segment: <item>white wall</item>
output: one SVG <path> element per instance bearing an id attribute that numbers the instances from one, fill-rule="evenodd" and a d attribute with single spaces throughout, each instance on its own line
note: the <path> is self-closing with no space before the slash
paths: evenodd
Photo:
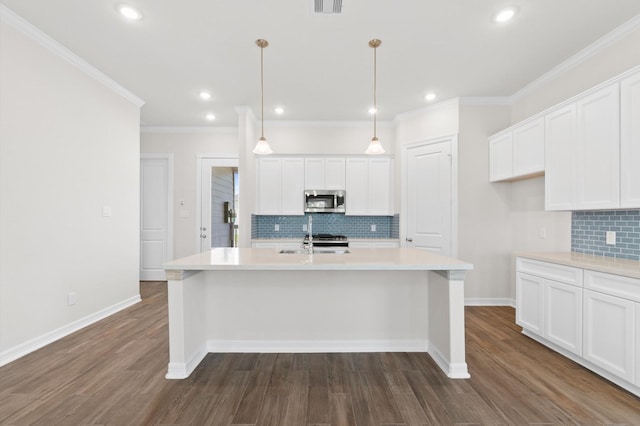
<path id="1" fill-rule="evenodd" d="M 236 129 L 185 129 L 181 131 L 177 129 L 150 129 L 144 129 L 141 134 L 140 153 L 171 153 L 174 157 L 174 192 L 173 197 L 174 237 L 173 258 L 179 258 L 187 256 L 196 252 L 195 240 L 196 230 L 199 225 L 196 224 L 197 211 L 200 207 L 196 205 L 197 171 L 198 155 L 207 155 L 224 158 L 238 158 L 238 135 Z M 182 209 L 188 211 L 188 217 L 180 217 L 179 213 Z M 240 179 L 244 178 L 242 169 L 240 171 Z"/>
<path id="2" fill-rule="evenodd" d="M 54 42 L 46 49 L 41 42 L 46 37 L 35 29 L 29 37 L 19 27 L 5 9 L 0 11 L 0 175 L 0 364 L 5 363 L 105 315 L 139 300 L 139 103 L 135 104 L 53 51 Z M 70 307 L 66 301 L 69 292 L 76 292 L 78 302 Z M 111 217 L 102 217 L 102 206 L 110 206 Z"/>
<path id="3" fill-rule="evenodd" d="M 465 280 L 465 299 L 474 303 L 488 303 L 509 304 L 511 299 L 510 268 L 512 248 L 512 187 L 510 183 L 489 184 L 489 157 L 488 136 L 509 125 L 510 110 L 509 106 L 467 106 L 463 104 L 460 108 L 460 130 L 458 140 L 459 156 L 458 169 L 459 200 L 458 221 L 458 257 L 474 264 L 474 270 L 467 274 Z"/>

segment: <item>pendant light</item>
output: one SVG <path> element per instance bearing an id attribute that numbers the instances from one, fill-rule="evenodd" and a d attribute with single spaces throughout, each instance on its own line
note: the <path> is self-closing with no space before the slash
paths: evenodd
<path id="1" fill-rule="evenodd" d="M 264 135 L 264 93 L 263 70 L 263 51 L 269 44 L 267 40 L 261 39 L 257 39 L 256 44 L 261 48 L 261 68 L 260 72 L 261 84 L 261 136 L 255 147 L 252 152 L 256 154 L 263 155 L 267 155 L 273 152 L 269 146 Z"/>
<path id="2" fill-rule="evenodd" d="M 373 94 L 374 101 L 373 110 L 373 115 L 374 119 L 373 124 L 373 137 L 368 147 L 365 152 L 365 154 L 370 154 L 374 155 L 379 154 L 383 154 L 385 151 L 378 139 L 376 131 L 377 119 L 377 100 L 376 81 L 377 77 L 376 70 L 377 66 L 376 59 L 376 52 L 377 48 L 382 44 L 381 40 L 377 39 L 373 39 L 369 41 L 369 45 L 372 49 L 373 47 L 374 55 Z"/>

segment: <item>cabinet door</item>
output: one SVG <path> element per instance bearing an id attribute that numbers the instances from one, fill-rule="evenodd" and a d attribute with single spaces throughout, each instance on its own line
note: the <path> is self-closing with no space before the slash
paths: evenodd
<path id="1" fill-rule="evenodd" d="M 368 184 L 368 198 L 369 198 L 367 215 L 393 215 L 392 206 L 391 159 L 387 158 L 375 158 L 369 159 L 368 172 L 369 179 Z"/>
<path id="2" fill-rule="evenodd" d="M 325 174 L 324 159 L 320 158 L 305 158 L 305 180 L 304 189 L 309 189 L 322 190 L 328 188 L 324 188 L 325 182 Z"/>
<path id="3" fill-rule="evenodd" d="M 324 161 L 324 181 L 325 189 L 330 190 L 345 190 L 345 158 L 326 158 Z"/>
<path id="4" fill-rule="evenodd" d="M 575 207 L 576 165 L 575 161 L 576 155 L 576 108 L 574 103 L 545 115 L 545 210 L 570 210 Z"/>
<path id="5" fill-rule="evenodd" d="M 304 160 L 301 158 L 283 158 L 282 163 L 281 176 L 282 176 L 281 205 L 281 214 L 286 215 L 304 215 Z"/>
<path id="6" fill-rule="evenodd" d="M 636 354 L 635 365 L 636 377 L 635 382 L 636 386 L 640 386 L 640 303 L 635 303 L 635 317 L 636 321 L 635 325 L 636 337 L 636 349 L 635 347 Z"/>
<path id="7" fill-rule="evenodd" d="M 257 214 L 268 215 L 275 215 L 280 214 L 282 182 L 281 179 L 281 160 L 277 158 L 267 157 L 258 159 L 257 184 Z"/>
<path id="8" fill-rule="evenodd" d="M 543 325 L 544 315 L 544 279 L 528 274 L 518 272 L 516 276 L 516 323 L 525 329 L 542 336 L 544 335 L 544 329 Z"/>
<path id="9" fill-rule="evenodd" d="M 348 158 L 346 161 L 346 215 L 366 215 L 368 210 L 368 195 L 369 197 L 368 184 L 369 179 L 368 172 L 368 159 L 362 158 Z"/>
<path id="10" fill-rule="evenodd" d="M 544 140 L 545 136 L 544 129 L 544 116 L 513 129 L 513 160 L 512 173 L 514 177 L 536 174 L 544 172 Z"/>
<path id="11" fill-rule="evenodd" d="M 577 355 L 582 355 L 582 288 L 561 283 L 549 280 L 545 280 L 545 303 L 544 336 L 550 341 Z"/>
<path id="12" fill-rule="evenodd" d="M 635 380 L 635 320 L 634 315 L 635 303 L 628 300 L 584 289 L 583 357 L 594 364 L 630 382 Z"/>
<path id="13" fill-rule="evenodd" d="M 577 118 L 577 209 L 594 209 L 619 208 L 620 202 L 620 121 L 619 84 L 616 83 L 588 95 L 578 100 L 576 104 Z"/>
<path id="14" fill-rule="evenodd" d="M 620 207 L 625 208 L 636 208 L 640 207 L 640 156 L 640 72 L 623 80 L 621 84 L 621 168 L 620 172 L 621 184 L 621 194 Z"/>
<path id="15" fill-rule="evenodd" d="M 506 133 L 489 139 L 490 163 L 490 174 L 489 178 L 490 182 L 495 182 L 510 179 L 513 175 L 513 166 L 512 135 L 511 131 Z"/>

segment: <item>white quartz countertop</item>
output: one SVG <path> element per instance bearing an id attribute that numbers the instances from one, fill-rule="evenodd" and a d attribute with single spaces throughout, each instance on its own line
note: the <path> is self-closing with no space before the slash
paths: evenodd
<path id="1" fill-rule="evenodd" d="M 606 256 L 599 256 L 570 252 L 523 252 L 521 253 L 516 253 L 516 256 L 536 260 L 564 265 L 601 272 L 625 276 L 640 279 L 640 262 L 632 260 L 622 259 L 618 259 Z"/>
<path id="2" fill-rule="evenodd" d="M 305 253 L 297 254 L 280 254 L 277 249 L 261 248 L 216 248 L 211 250 L 169 262 L 164 265 L 164 270 L 443 270 L 465 271 L 473 269 L 473 265 L 464 261 L 415 248 L 348 248 L 349 253 L 341 254 L 334 254 L 318 253 L 311 255 Z"/>

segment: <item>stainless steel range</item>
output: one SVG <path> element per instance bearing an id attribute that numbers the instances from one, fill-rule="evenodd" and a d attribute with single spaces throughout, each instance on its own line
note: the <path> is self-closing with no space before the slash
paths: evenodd
<path id="1" fill-rule="evenodd" d="M 312 239 L 314 247 L 348 247 L 349 245 L 348 237 L 341 235 L 325 234 L 319 233 L 321 234 L 312 234 Z M 308 245 L 309 240 L 309 236 L 305 235 L 304 239 L 303 244 Z"/>

